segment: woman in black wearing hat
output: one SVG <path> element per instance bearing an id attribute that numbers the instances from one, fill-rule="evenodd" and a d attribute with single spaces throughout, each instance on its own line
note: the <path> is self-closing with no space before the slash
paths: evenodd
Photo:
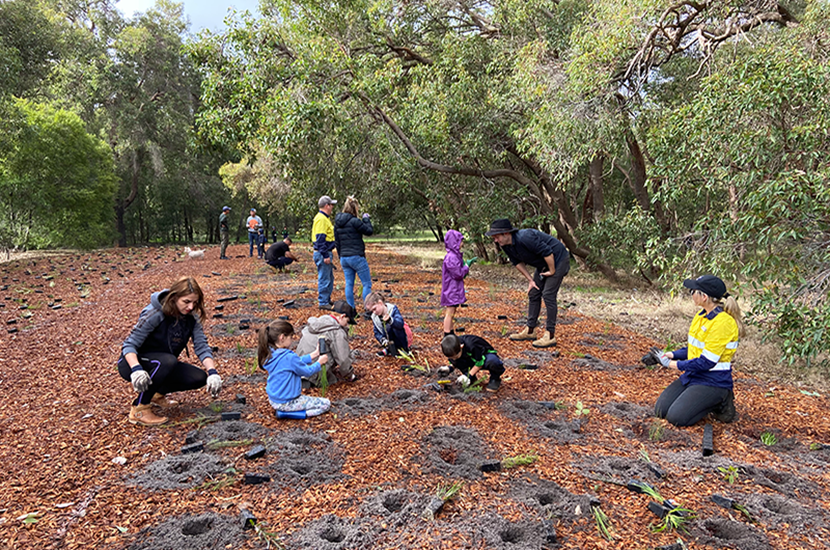
<path id="1" fill-rule="evenodd" d="M 699 309 L 689 329 L 687 347 L 671 352 L 660 353 L 658 358 L 663 366 L 678 369 L 683 374 L 662 392 L 655 405 L 655 415 L 677 426 L 691 426 L 711 412 L 716 419 L 725 422 L 732 422 L 737 416 L 735 412 L 732 373 L 732 360 L 744 331 L 740 310 L 734 298 L 730 296 L 723 281 L 712 275 L 704 275 L 695 279 L 686 279 L 683 284 L 690 292 L 692 300 Z"/>

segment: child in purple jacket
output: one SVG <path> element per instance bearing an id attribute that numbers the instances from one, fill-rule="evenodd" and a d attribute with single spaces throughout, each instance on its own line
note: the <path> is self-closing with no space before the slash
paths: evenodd
<path id="1" fill-rule="evenodd" d="M 473 258 L 464 262 L 461 250 L 463 237 L 461 233 L 455 230 L 449 230 L 445 235 L 446 256 L 443 261 L 442 270 L 442 290 L 440 304 L 445 307 L 445 316 L 443 322 L 443 335 L 454 334 L 453 323 L 455 312 L 460 305 L 466 302 L 464 279 L 469 272 L 469 267 L 478 258 Z"/>

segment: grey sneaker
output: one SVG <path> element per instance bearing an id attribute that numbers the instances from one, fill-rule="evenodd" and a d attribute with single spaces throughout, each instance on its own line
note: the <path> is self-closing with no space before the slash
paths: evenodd
<path id="1" fill-rule="evenodd" d="M 452 368 L 453 367 L 447 366 L 441 366 L 436 371 L 439 376 L 446 376 L 451 372 Z"/>
<path id="2" fill-rule="evenodd" d="M 724 423 L 730 423 L 737 420 L 737 414 L 734 402 L 734 393 L 731 389 L 726 398 L 719 408 L 712 411 L 712 416 L 717 420 Z"/>
<path id="3" fill-rule="evenodd" d="M 491 392 L 497 392 L 499 389 L 501 385 L 501 380 L 499 380 L 491 378 L 488 382 L 487 386 L 486 387 L 486 391 Z"/>

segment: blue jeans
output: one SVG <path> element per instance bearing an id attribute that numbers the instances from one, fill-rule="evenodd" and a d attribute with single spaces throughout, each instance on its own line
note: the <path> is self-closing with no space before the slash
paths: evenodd
<path id="1" fill-rule="evenodd" d="M 354 289 L 355 275 L 359 276 L 362 287 L 362 299 L 365 300 L 366 296 L 371 292 L 372 284 L 370 270 L 366 258 L 362 256 L 349 256 L 340 258 L 341 265 L 345 278 L 345 291 L 347 303 L 355 308 Z"/>
<path id="2" fill-rule="evenodd" d="M 323 255 L 318 251 L 314 251 L 313 255 L 313 259 L 318 271 L 318 305 L 323 306 L 331 303 L 331 296 L 333 289 L 334 282 L 333 269 L 333 265 L 330 263 L 327 264 L 323 262 Z M 329 258 L 333 259 L 330 253 Z"/>
<path id="3" fill-rule="evenodd" d="M 252 257 L 255 244 L 257 243 L 257 237 L 258 237 L 257 233 L 249 231 L 248 233 L 249 245 L 249 257 Z"/>

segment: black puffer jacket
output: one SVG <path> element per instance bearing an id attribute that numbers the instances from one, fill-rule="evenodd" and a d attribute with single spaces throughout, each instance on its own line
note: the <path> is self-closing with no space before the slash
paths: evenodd
<path id="1" fill-rule="evenodd" d="M 373 227 L 368 217 L 360 219 L 348 213 L 342 212 L 336 215 L 334 224 L 335 242 L 339 257 L 360 256 L 365 256 L 365 246 L 363 240 L 363 235 L 373 235 Z"/>

